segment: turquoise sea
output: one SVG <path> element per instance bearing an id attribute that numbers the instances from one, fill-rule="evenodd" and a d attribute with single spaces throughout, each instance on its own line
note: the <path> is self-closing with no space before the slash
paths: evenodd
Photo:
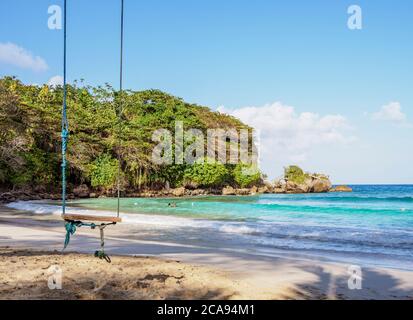
<path id="1" fill-rule="evenodd" d="M 200 246 L 205 245 L 222 248 L 239 248 L 253 254 L 269 255 L 286 253 L 296 255 L 313 256 L 356 264 L 378 265 L 413 270 L 413 185 L 354 185 L 352 193 L 306 194 L 293 195 L 270 194 L 251 196 L 215 196 L 177 199 L 133 198 L 121 199 L 121 209 L 124 222 L 143 226 L 157 232 L 147 232 L 138 237 L 146 240 L 182 242 Z M 114 211 L 116 207 L 116 199 L 88 199 L 69 202 L 72 210 Z M 168 207 L 170 202 L 175 202 L 177 207 Z"/>

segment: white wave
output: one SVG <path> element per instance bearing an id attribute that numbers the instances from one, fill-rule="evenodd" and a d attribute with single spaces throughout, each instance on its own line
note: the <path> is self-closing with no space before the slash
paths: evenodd
<path id="1" fill-rule="evenodd" d="M 17 201 L 19 202 L 15 202 L 7 204 L 6 205 L 7 207 L 18 210 L 27 211 L 33 212 L 37 214 L 48 214 L 59 215 L 62 213 L 61 208 L 60 206 L 47 204 L 40 201 Z"/>
<path id="2" fill-rule="evenodd" d="M 181 218 L 177 217 L 172 217 L 157 215 L 135 214 L 131 214 L 123 213 L 121 216 L 123 222 L 133 224 L 144 224 L 164 226 L 182 226 L 196 224 L 200 224 L 195 221 L 191 221 L 192 219 Z M 7 204 L 7 206 L 14 209 L 33 212 L 39 214 L 44 214 L 61 215 L 62 211 L 61 206 L 48 204 L 41 201 L 19 201 Z M 105 210 L 97 210 L 66 206 L 66 214 L 76 214 L 92 216 L 113 216 L 117 213 Z"/>
<path id="3" fill-rule="evenodd" d="M 162 215 L 156 215 L 133 213 L 135 214 L 123 213 L 121 215 L 123 223 L 129 224 L 151 226 L 161 228 L 184 227 L 217 229 L 222 232 L 227 233 L 246 234 L 250 234 L 257 231 L 255 229 L 245 226 L 240 223 L 204 220 L 180 217 L 174 217 Z M 33 212 L 37 214 L 42 214 L 61 215 L 62 211 L 61 206 L 46 203 L 43 201 L 19 201 L 7 204 L 7 207 L 14 209 Z M 100 210 L 95 210 L 83 208 L 72 207 L 68 206 L 66 209 L 66 214 L 76 214 L 92 216 L 113 216 L 117 214 L 115 212 Z"/>
<path id="4" fill-rule="evenodd" d="M 257 232 L 258 231 L 254 228 L 249 227 L 244 225 L 238 225 L 230 224 L 228 225 L 222 225 L 219 229 L 219 231 L 227 233 L 246 234 L 252 234 Z"/>

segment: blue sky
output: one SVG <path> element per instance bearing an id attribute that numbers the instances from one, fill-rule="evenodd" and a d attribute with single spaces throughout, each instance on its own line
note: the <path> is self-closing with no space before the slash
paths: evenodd
<path id="1" fill-rule="evenodd" d="M 413 117 L 413 81 L 412 2 L 401 0 L 354 1 L 305 0 L 275 1 L 265 0 L 193 1 L 189 0 L 163 1 L 157 0 L 145 1 L 125 0 L 125 86 L 134 90 L 158 88 L 193 102 L 236 115 L 262 130 L 263 168 L 272 177 L 279 175 L 284 165 L 295 162 L 312 171 L 325 171 L 338 183 L 413 183 L 412 163 Z M 15 75 L 27 83 L 46 83 L 54 76 L 62 74 L 62 32 L 48 29 L 48 7 L 53 4 L 62 5 L 60 0 L 5 0 L 0 3 L 0 63 L 0 76 Z M 68 0 L 68 81 L 84 78 L 88 84 L 118 83 L 119 15 L 119 0 Z M 45 63 L 37 69 L 24 64 L 13 63 L 1 50 L 10 50 L 10 44 L 22 48 Z M 362 8 L 363 30 L 350 30 L 347 26 L 347 7 L 355 3 Z"/>

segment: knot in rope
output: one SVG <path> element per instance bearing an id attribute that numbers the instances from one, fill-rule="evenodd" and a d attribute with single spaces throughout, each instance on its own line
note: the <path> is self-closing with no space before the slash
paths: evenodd
<path id="1" fill-rule="evenodd" d="M 65 250 L 70 241 L 70 237 L 75 234 L 76 231 L 78 226 L 81 226 L 81 222 L 70 221 L 65 223 L 66 235 L 64 244 L 64 248 Z"/>
<path id="2" fill-rule="evenodd" d="M 62 153 L 66 153 L 67 149 L 68 138 L 69 136 L 69 131 L 66 129 L 62 129 L 61 135 L 62 141 Z"/>

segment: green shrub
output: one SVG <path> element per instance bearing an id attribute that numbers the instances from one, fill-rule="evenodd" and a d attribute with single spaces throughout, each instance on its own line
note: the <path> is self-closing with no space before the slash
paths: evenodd
<path id="1" fill-rule="evenodd" d="M 239 186 L 243 188 L 250 187 L 254 185 L 259 183 L 261 179 L 261 174 L 257 167 L 256 166 L 239 163 L 235 167 L 233 171 L 233 176 L 234 180 Z"/>
<path id="2" fill-rule="evenodd" d="M 284 178 L 295 183 L 299 184 L 304 183 L 304 182 L 309 176 L 308 174 L 304 172 L 301 168 L 295 165 L 292 165 L 285 168 L 284 169 Z"/>

